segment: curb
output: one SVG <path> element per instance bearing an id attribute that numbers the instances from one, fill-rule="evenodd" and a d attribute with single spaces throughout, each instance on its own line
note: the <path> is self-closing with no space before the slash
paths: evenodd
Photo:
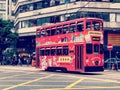
<path id="1" fill-rule="evenodd" d="M 30 66 L 22 65 L 24 66 L 9 66 L 3 65 L 5 66 L 0 66 L 0 69 L 3 70 L 17 70 L 21 71 L 19 70 L 24 71 L 37 71 L 41 69 Z"/>

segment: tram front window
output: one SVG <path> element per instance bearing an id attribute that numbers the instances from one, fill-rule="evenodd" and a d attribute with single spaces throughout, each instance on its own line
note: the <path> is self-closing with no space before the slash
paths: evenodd
<path id="1" fill-rule="evenodd" d="M 92 54 L 92 44 L 86 44 L 86 50 L 87 54 Z"/>
<path id="2" fill-rule="evenodd" d="M 92 29 L 96 31 L 99 31 L 101 26 L 99 25 L 101 25 L 100 22 L 94 21 L 92 23 Z"/>
<path id="3" fill-rule="evenodd" d="M 100 45 L 96 44 L 94 46 L 94 53 L 97 54 L 99 53 L 99 46 Z"/>

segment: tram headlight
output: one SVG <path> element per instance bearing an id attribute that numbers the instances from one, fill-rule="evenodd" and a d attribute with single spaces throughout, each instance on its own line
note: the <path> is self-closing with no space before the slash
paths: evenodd
<path id="1" fill-rule="evenodd" d="M 95 65 L 98 65 L 99 63 L 99 61 L 95 61 Z"/>
<path id="2" fill-rule="evenodd" d="M 102 59 L 102 64 L 104 61 L 104 59 Z"/>
<path id="3" fill-rule="evenodd" d="M 90 60 L 86 59 L 86 63 L 90 62 L 88 61 Z"/>

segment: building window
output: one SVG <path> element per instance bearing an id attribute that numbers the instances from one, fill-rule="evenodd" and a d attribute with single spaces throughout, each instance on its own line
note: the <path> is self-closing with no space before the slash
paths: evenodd
<path id="1" fill-rule="evenodd" d="M 120 14 L 116 15 L 116 20 L 115 17 L 112 17 L 113 14 L 108 13 L 106 12 L 107 13 L 101 12 L 96 13 L 98 12 L 74 12 L 76 13 L 72 13 L 65 15 L 67 14 L 56 16 L 47 17 L 35 19 L 22 21 L 21 24 L 21 28 L 26 28 L 31 27 L 38 26 L 50 23 L 55 23 L 63 21 L 70 20 L 78 18 L 84 17 L 88 16 L 86 17 L 91 17 L 100 18 L 104 20 L 104 21 L 108 21 L 112 20 L 110 21 L 117 20 L 115 21 L 120 22 Z"/>
<path id="2" fill-rule="evenodd" d="M 56 18 L 53 16 L 51 16 L 50 19 L 50 23 L 55 23 Z"/>
<path id="3" fill-rule="evenodd" d="M 60 4 L 64 4 L 66 0 L 60 0 Z"/>
<path id="4" fill-rule="evenodd" d="M 75 1 L 79 1 L 81 0 L 77 0 Z"/>
<path id="5" fill-rule="evenodd" d="M 42 25 L 45 24 L 45 18 L 41 18 L 41 23 Z"/>
<path id="6" fill-rule="evenodd" d="M 20 7 L 20 11 L 21 13 L 24 12 L 28 11 L 28 6 L 26 5 L 24 5 Z"/>
<path id="7" fill-rule="evenodd" d="M 29 4 L 29 10 L 33 10 L 34 8 L 33 9 L 33 4 Z"/>
<path id="8" fill-rule="evenodd" d="M 102 19 L 105 21 L 110 21 L 110 13 L 104 12 L 102 12 Z"/>
<path id="9" fill-rule="evenodd" d="M 46 17 L 46 23 L 50 23 L 50 17 Z"/>
<path id="10" fill-rule="evenodd" d="M 51 0 L 50 2 L 50 6 L 55 6 L 60 4 L 60 0 Z"/>
<path id="11" fill-rule="evenodd" d="M 45 8 L 50 6 L 50 0 L 44 0 L 43 3 L 43 7 Z"/>
<path id="12" fill-rule="evenodd" d="M 60 4 L 60 0 L 55 0 L 55 5 L 59 5 Z"/>
<path id="13" fill-rule="evenodd" d="M 29 20 L 29 27 L 33 27 L 37 25 L 37 20 L 35 19 L 31 19 L 33 20 Z"/>
<path id="14" fill-rule="evenodd" d="M 120 22 L 120 14 L 116 14 L 116 22 Z"/>
<path id="15" fill-rule="evenodd" d="M 115 14 L 111 13 L 110 16 L 110 20 L 111 22 L 115 22 Z"/>
<path id="16" fill-rule="evenodd" d="M 0 9 L 5 9 L 6 8 L 6 4 L 4 3 L 0 3 Z"/>
<path id="17" fill-rule="evenodd" d="M 1 12 L 0 14 L 0 18 L 3 18 L 3 14 Z"/>
<path id="18" fill-rule="evenodd" d="M 21 28 L 28 28 L 29 26 L 29 21 L 25 20 L 27 21 L 22 21 L 21 24 Z"/>
<path id="19" fill-rule="evenodd" d="M 55 0 L 51 0 L 50 2 L 50 6 L 54 6 L 55 4 Z"/>
<path id="20" fill-rule="evenodd" d="M 43 25 L 42 24 L 40 17 L 38 20 L 37 18 L 37 26 Z"/>
<path id="21" fill-rule="evenodd" d="M 55 23 L 60 22 L 60 16 L 55 16 Z"/>
<path id="22" fill-rule="evenodd" d="M 41 9 L 43 8 L 43 2 L 41 1 L 34 4 L 34 10 Z"/>
<path id="23" fill-rule="evenodd" d="M 70 3 L 70 0 L 65 0 L 65 3 Z"/>
<path id="24" fill-rule="evenodd" d="M 70 20 L 72 20 L 76 18 L 76 14 L 72 13 L 71 15 L 70 13 Z"/>
<path id="25" fill-rule="evenodd" d="M 41 18 L 40 21 L 41 21 L 41 25 L 45 24 L 50 23 L 50 17 L 44 17 L 46 18 Z M 40 23 L 40 22 L 39 21 L 39 23 Z"/>
<path id="26" fill-rule="evenodd" d="M 120 3 L 120 0 L 110 0 L 110 2 L 113 2 Z"/>
<path id="27" fill-rule="evenodd" d="M 70 14 L 71 16 L 70 17 L 70 21 L 72 19 L 86 17 L 91 17 L 100 18 L 106 21 L 110 21 L 110 17 L 109 19 L 110 13 L 104 12 L 77 12 L 74 14 Z"/>

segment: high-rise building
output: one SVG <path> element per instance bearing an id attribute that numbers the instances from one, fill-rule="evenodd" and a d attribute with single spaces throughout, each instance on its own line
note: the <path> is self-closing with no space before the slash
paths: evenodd
<path id="1" fill-rule="evenodd" d="M 13 5 L 12 7 L 12 1 L 10 0 L 0 0 L 0 18 L 5 19 L 3 20 L 13 19 L 12 14 L 12 9 Z"/>
<path id="2" fill-rule="evenodd" d="M 100 18 L 104 20 L 104 41 L 105 47 L 106 47 L 108 43 L 112 43 L 115 51 L 118 50 L 120 51 L 120 10 L 120 0 L 14 0 L 15 7 L 14 12 L 15 16 L 14 23 L 15 29 L 19 34 L 19 41 L 17 45 L 18 49 L 18 52 L 22 52 L 33 53 L 31 52 L 35 51 L 35 31 L 37 27 L 46 24 L 51 23 L 55 23 L 73 19 L 77 18 L 86 17 L 93 17 Z"/>

